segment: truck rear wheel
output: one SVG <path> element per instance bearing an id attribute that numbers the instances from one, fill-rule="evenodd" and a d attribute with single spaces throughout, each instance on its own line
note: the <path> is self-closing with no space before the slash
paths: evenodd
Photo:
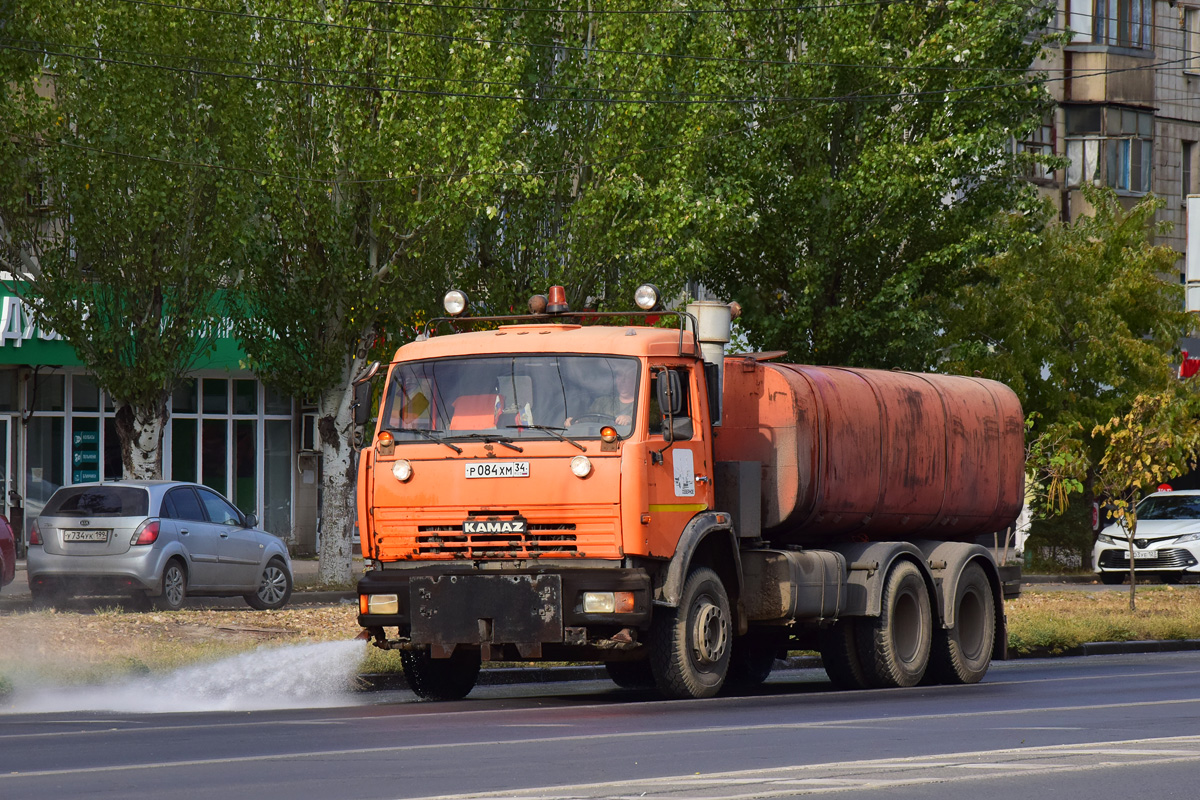
<path id="1" fill-rule="evenodd" d="M 912 562 L 902 561 L 892 567 L 884 584 L 880 616 L 876 618 L 861 618 L 858 622 L 858 647 L 868 686 L 875 688 L 916 686 L 924 678 L 931 652 L 932 616 L 928 590 L 920 571 Z"/>
<path id="2" fill-rule="evenodd" d="M 955 600 L 955 625 L 950 629 L 937 631 L 934 636 L 929 670 L 933 682 L 951 684 L 967 684 L 979 682 L 989 669 L 996 631 L 995 603 L 990 584 L 984 571 L 978 564 L 972 563 L 965 568 L 958 582 Z"/>
<path id="3" fill-rule="evenodd" d="M 481 666 L 481 659 L 478 651 L 457 648 L 449 659 L 433 659 L 427 650 L 401 652 L 401 660 L 404 674 L 411 690 L 421 698 L 429 700 L 456 700 L 464 698 L 474 688 Z"/>
<path id="4" fill-rule="evenodd" d="M 685 582 L 678 608 L 662 609 L 652 624 L 650 638 L 650 662 L 656 686 L 663 695 L 670 698 L 702 698 L 716 696 L 725 681 L 731 655 L 732 631 L 730 608 L 727 595 L 721 580 L 712 569 L 701 567 L 692 571 Z"/>
<path id="5" fill-rule="evenodd" d="M 839 620 L 823 634 L 820 649 L 823 665 L 827 675 L 837 689 L 862 689 L 868 687 L 868 680 L 859 655 L 857 630 L 858 618 L 848 617 Z"/>

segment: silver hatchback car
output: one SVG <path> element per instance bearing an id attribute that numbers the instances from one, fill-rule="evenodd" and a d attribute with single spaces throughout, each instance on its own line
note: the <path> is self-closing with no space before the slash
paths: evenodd
<path id="1" fill-rule="evenodd" d="M 45 607 L 80 594 L 123 594 L 166 611 L 180 609 L 188 596 L 241 596 L 255 609 L 276 609 L 288 602 L 294 581 L 288 549 L 281 539 L 257 528 L 255 515 L 244 515 L 216 491 L 200 484 L 165 481 L 118 481 L 62 487 L 54 493 L 31 528 L 27 560 L 28 583 L 36 606 Z"/>

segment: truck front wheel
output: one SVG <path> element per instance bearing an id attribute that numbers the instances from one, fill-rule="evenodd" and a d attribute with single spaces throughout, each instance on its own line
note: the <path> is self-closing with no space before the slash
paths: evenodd
<path id="1" fill-rule="evenodd" d="M 481 659 L 478 651 L 457 648 L 449 659 L 433 659 L 427 650 L 401 652 L 401 661 L 405 677 L 411 690 L 424 700 L 456 700 L 464 698 L 474 688 L 481 666 Z"/>
<path id="2" fill-rule="evenodd" d="M 728 598 L 721 580 L 713 570 L 701 567 L 692 571 L 685 582 L 678 607 L 671 609 L 656 609 L 657 615 L 652 623 L 650 638 L 650 661 L 655 683 L 660 693 L 669 698 L 702 698 L 717 695 L 725 680 L 731 655 L 732 625 Z"/>
<path id="3" fill-rule="evenodd" d="M 916 686 L 924 678 L 931 652 L 932 614 L 927 587 L 919 569 L 912 562 L 903 561 L 896 564 L 888 574 L 883 590 L 880 616 L 876 618 L 860 618 L 857 625 L 859 652 L 869 687 L 876 688 Z"/>
<path id="4" fill-rule="evenodd" d="M 991 588 L 983 569 L 973 562 L 963 572 L 958 583 L 955 600 L 955 625 L 947 630 L 939 630 L 934 637 L 930 666 L 931 677 L 936 683 L 967 684 L 979 682 L 989 669 L 996 630 L 995 603 Z"/>

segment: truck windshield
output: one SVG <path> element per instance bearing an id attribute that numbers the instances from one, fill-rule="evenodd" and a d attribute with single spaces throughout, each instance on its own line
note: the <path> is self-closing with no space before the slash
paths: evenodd
<path id="1" fill-rule="evenodd" d="M 564 433 L 571 438 L 597 438 L 605 425 L 615 428 L 621 439 L 631 435 L 636 417 L 640 368 L 637 359 L 610 356 L 529 354 L 525 355 L 485 356 L 408 362 L 397 365 L 388 384 L 383 410 L 385 427 L 395 435 L 398 443 L 428 441 L 425 433 L 434 432 L 446 440 L 481 433 L 512 439 L 532 440 L 556 438 L 555 433 Z"/>

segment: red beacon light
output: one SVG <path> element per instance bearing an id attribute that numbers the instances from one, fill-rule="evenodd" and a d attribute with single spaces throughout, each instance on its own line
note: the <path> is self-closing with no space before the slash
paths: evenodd
<path id="1" fill-rule="evenodd" d="M 546 313 L 553 314 L 560 314 L 570 310 L 567 301 L 564 287 L 560 285 L 550 287 L 546 309 Z"/>

